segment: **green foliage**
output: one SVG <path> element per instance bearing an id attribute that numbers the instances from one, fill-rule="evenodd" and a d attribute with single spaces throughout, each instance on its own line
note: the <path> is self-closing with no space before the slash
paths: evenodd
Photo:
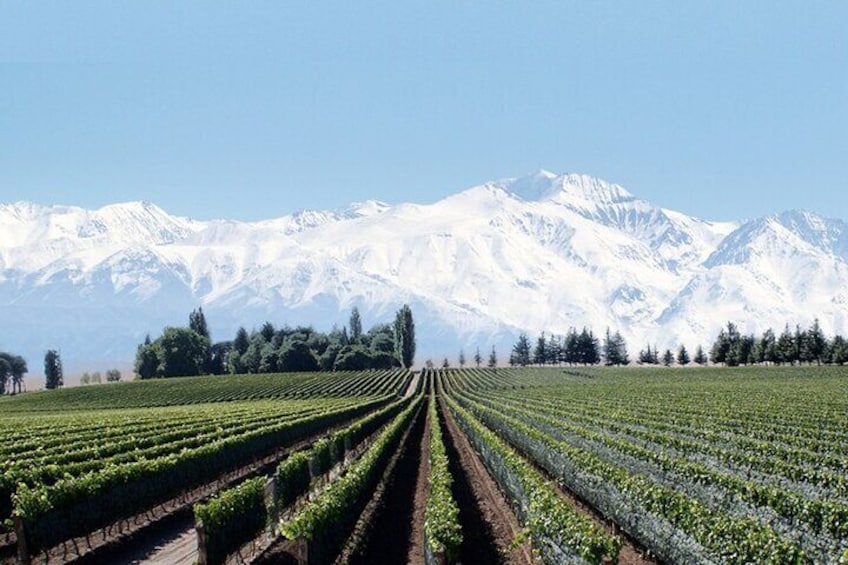
<path id="1" fill-rule="evenodd" d="M 351 466 L 345 476 L 325 489 L 318 498 L 307 506 L 290 521 L 281 526 L 282 534 L 289 539 L 304 538 L 311 540 L 319 540 L 328 554 L 335 554 L 342 543 L 347 537 L 369 496 L 379 480 L 386 463 L 397 447 L 402 436 L 421 403 L 421 396 L 391 421 L 380 433 L 373 443 L 358 461 Z"/>
<path id="2" fill-rule="evenodd" d="M 395 354 L 397 358 L 403 367 L 408 368 L 412 367 L 414 361 L 416 348 L 415 326 L 411 309 L 408 305 L 404 304 L 402 308 L 397 312 L 394 324 Z"/>
<path id="3" fill-rule="evenodd" d="M 523 500 L 513 500 L 513 504 L 520 507 L 519 516 L 537 543 L 555 543 L 590 563 L 600 564 L 608 560 L 616 560 L 622 543 L 617 537 L 607 535 L 602 528 L 563 501 L 552 486 L 522 457 L 491 431 L 470 412 L 449 398 L 448 404 L 478 450 L 487 453 L 490 457 L 484 459 L 494 476 L 498 478 L 508 475 L 514 478 L 514 496 L 520 496 Z"/>
<path id="4" fill-rule="evenodd" d="M 448 562 L 454 562 L 458 557 L 462 539 L 462 532 L 459 520 L 459 509 L 453 497 L 451 490 L 453 480 L 449 470 L 448 460 L 438 416 L 435 398 L 431 393 L 428 409 L 430 425 L 429 452 L 430 471 L 428 496 L 425 511 L 425 525 L 426 539 L 433 553 L 444 551 Z"/>
<path id="5" fill-rule="evenodd" d="M 224 563 L 228 554 L 236 552 L 242 544 L 250 540 L 264 527 L 267 515 L 264 503 L 264 476 L 245 481 L 235 488 L 226 490 L 208 502 L 194 506 L 195 519 L 202 522 L 206 533 L 206 549 L 207 561 L 210 565 Z"/>
<path id="6" fill-rule="evenodd" d="M 280 371 L 287 372 L 310 371 L 316 371 L 320 369 L 318 360 L 308 344 L 304 341 L 297 340 L 288 343 L 282 351 L 280 358 Z"/>

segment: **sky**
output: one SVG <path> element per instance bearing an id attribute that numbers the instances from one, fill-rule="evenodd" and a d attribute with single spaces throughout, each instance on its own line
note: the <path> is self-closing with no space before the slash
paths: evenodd
<path id="1" fill-rule="evenodd" d="M 361 200 L 429 203 L 484 181 L 524 175 L 539 169 L 585 173 L 618 183 L 643 199 L 693 215 L 716 220 L 750 218 L 799 207 L 848 221 L 848 2 L 643 2 L 447 2 L 42 2 L 12 1 L 0 3 L 0 202 L 28 201 L 96 207 L 121 201 L 150 200 L 172 213 L 197 218 L 266 219 L 305 209 L 336 209 Z"/>

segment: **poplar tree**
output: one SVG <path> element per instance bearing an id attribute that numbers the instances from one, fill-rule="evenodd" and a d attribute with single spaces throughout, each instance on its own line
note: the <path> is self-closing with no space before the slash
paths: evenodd
<path id="1" fill-rule="evenodd" d="M 63 386 L 63 373 L 61 360 L 58 351 L 50 349 L 45 353 L 44 368 L 46 383 L 45 387 L 48 389 L 55 389 Z"/>
<path id="2" fill-rule="evenodd" d="M 415 327 L 412 312 L 408 305 L 404 304 L 402 308 L 397 312 L 394 324 L 395 352 L 396 357 L 403 367 L 409 368 L 413 365 L 416 347 L 415 338 Z"/>

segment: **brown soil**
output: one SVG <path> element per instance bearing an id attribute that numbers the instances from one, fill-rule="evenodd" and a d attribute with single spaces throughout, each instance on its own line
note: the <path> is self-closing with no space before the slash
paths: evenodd
<path id="1" fill-rule="evenodd" d="M 465 563 L 487 563 L 507 565 L 524 565 L 536 563 L 528 542 L 513 547 L 513 542 L 519 535 L 522 529 L 509 504 L 466 437 L 459 428 L 441 401 L 440 417 L 445 431 L 446 448 L 454 481 L 454 496 L 460 509 L 463 543 L 460 549 L 460 562 Z"/>
<path id="2" fill-rule="evenodd" d="M 423 507 L 426 502 L 426 489 L 419 500 L 419 475 L 423 458 L 421 448 L 425 432 L 426 420 L 426 405 L 416 417 L 398 452 L 396 460 L 388 465 L 385 476 L 359 519 L 349 544 L 337 562 L 355 565 L 423 563 Z M 416 552 L 421 558 L 415 561 L 408 561 L 410 554 Z"/>
<path id="3" fill-rule="evenodd" d="M 424 536 L 425 512 L 428 494 L 430 465 L 429 466 L 430 450 L 430 444 L 429 440 L 431 423 L 426 404 L 422 409 L 425 413 L 425 426 L 420 442 L 418 467 L 413 505 L 413 518 L 407 552 L 406 563 L 411 564 L 419 564 L 424 563 Z"/>

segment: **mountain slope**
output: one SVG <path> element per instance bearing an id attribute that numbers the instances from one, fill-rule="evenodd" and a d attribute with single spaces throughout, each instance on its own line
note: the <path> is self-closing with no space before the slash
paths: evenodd
<path id="1" fill-rule="evenodd" d="M 419 361 L 496 345 L 502 359 L 518 331 L 562 333 L 572 326 L 621 329 L 634 352 L 646 342 L 664 346 L 707 344 L 726 320 L 738 320 L 746 332 L 819 318 L 826 331 L 844 331 L 848 325 L 848 231 L 845 223 L 806 212 L 791 212 L 742 223 L 713 223 L 655 206 L 610 183 L 583 175 L 561 175 L 540 171 L 526 177 L 484 183 L 429 205 L 364 202 L 340 211 L 306 211 L 262 222 L 200 221 L 170 216 L 155 205 L 141 202 L 111 205 L 97 210 L 20 203 L 0 206 L 0 314 L 16 322 L 0 342 L 0 348 L 25 353 L 34 367 L 46 348 L 61 348 L 66 362 L 103 364 L 131 360 L 137 343 L 166 324 L 184 324 L 189 310 L 203 305 L 215 339 L 230 339 L 239 325 L 308 323 L 324 329 L 345 323 L 351 306 L 359 306 L 367 324 L 387 321 L 403 302 L 412 305 L 419 333 Z"/>

